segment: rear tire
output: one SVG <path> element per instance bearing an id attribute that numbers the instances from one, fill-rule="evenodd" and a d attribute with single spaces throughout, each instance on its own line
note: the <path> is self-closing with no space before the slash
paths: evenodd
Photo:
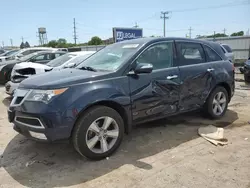
<path id="1" fill-rule="evenodd" d="M 228 105 L 229 99 L 227 90 L 223 87 L 219 86 L 212 91 L 207 99 L 207 100 L 204 106 L 204 111 L 210 118 L 214 119 L 218 119 L 222 117 L 226 113 Z"/>
<path id="2" fill-rule="evenodd" d="M 109 156 L 119 147 L 122 141 L 124 133 L 124 123 L 122 118 L 117 111 L 111 108 L 104 106 L 96 106 L 87 110 L 80 118 L 76 123 L 73 132 L 72 136 L 72 140 L 74 147 L 79 154 L 93 160 L 99 160 Z"/>

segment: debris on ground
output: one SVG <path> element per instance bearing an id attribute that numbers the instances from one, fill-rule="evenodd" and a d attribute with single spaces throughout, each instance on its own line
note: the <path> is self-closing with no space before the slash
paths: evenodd
<path id="1" fill-rule="evenodd" d="M 25 166 L 28 167 L 32 165 L 33 164 L 38 163 L 43 164 L 47 166 L 51 166 L 55 164 L 55 162 L 51 161 L 43 160 L 41 161 L 37 160 L 33 160 L 35 161 L 31 161 L 27 162 Z"/>
<path id="2" fill-rule="evenodd" d="M 224 130 L 223 128 L 219 128 L 212 125 L 209 125 L 205 127 L 200 127 L 198 130 L 198 134 L 205 139 L 213 144 L 217 146 L 218 145 L 226 145 L 228 144 L 228 140 L 225 138 L 224 137 Z"/>

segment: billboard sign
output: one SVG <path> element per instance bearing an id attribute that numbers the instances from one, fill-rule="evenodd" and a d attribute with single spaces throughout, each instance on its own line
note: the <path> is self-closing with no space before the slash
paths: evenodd
<path id="1" fill-rule="evenodd" d="M 134 39 L 143 37 L 143 32 L 142 28 L 113 28 L 113 34 L 114 42 L 119 42 L 121 41 Z"/>

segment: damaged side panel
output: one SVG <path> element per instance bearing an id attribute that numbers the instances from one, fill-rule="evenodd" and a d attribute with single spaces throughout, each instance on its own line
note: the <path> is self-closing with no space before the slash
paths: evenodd
<path id="1" fill-rule="evenodd" d="M 175 67 L 172 68 L 155 71 L 150 74 L 144 74 L 132 76 L 129 78 L 131 94 L 132 110 L 132 114 L 134 122 L 142 122 L 145 120 L 154 119 L 176 113 L 178 112 L 179 101 L 180 85 L 179 68 Z M 176 75 L 176 78 L 172 79 L 167 78 L 171 75 Z"/>
<path id="2" fill-rule="evenodd" d="M 211 72 L 207 71 L 210 67 L 210 66 L 209 62 L 208 64 L 204 63 L 205 64 L 198 64 L 185 66 L 181 66 L 180 69 L 180 75 L 182 82 L 180 89 L 180 111 L 184 111 L 201 107 L 204 103 L 210 91 L 213 86 L 212 84 L 213 82 L 213 75 Z"/>

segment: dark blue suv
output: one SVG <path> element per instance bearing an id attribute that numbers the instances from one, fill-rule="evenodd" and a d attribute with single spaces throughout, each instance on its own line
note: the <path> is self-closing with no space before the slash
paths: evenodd
<path id="1" fill-rule="evenodd" d="M 234 93 L 234 67 L 226 58 L 219 44 L 212 42 L 182 38 L 142 38 L 113 44 L 106 47 L 90 57 L 74 69 L 68 69 L 36 75 L 24 80 L 16 91 L 8 111 L 9 121 L 14 123 L 14 129 L 25 136 L 38 140 L 54 141 L 64 139 L 70 139 L 78 153 L 91 159 L 100 159 L 111 155 L 119 146 L 123 138 L 124 132 L 129 133 L 132 129 L 132 125 L 158 119 L 177 114 L 202 108 L 211 118 L 219 118 L 223 116 Z"/>

